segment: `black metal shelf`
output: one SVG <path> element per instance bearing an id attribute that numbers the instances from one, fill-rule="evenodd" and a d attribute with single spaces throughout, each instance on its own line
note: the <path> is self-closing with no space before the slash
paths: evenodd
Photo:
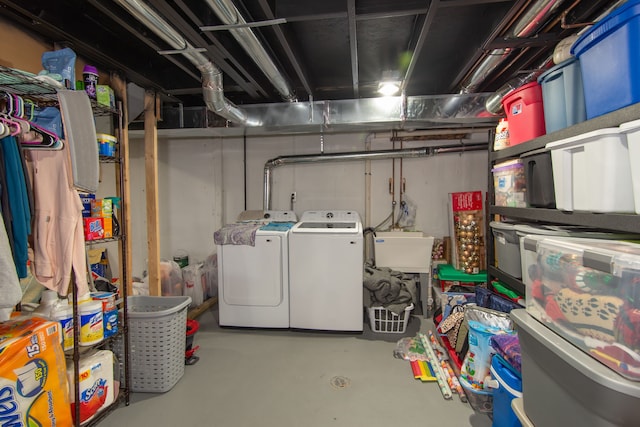
<path id="1" fill-rule="evenodd" d="M 0 90 L 6 92 L 26 97 L 35 101 L 40 101 L 46 103 L 57 102 L 57 88 L 43 80 L 36 75 L 28 72 L 3 66 L 0 66 Z"/>
<path id="2" fill-rule="evenodd" d="M 571 212 L 540 208 L 519 208 L 495 206 L 489 206 L 489 213 L 516 219 L 522 219 L 541 222 L 583 226 L 606 230 L 640 234 L 640 215 L 630 214 L 604 213 L 580 212 Z"/>
<path id="3" fill-rule="evenodd" d="M 120 392 L 114 401 L 108 407 L 104 408 L 94 415 L 94 417 L 84 423 L 80 424 L 83 427 L 87 427 L 97 425 L 119 406 L 122 403 L 126 401 L 125 391 L 124 393 L 122 388 Z"/>
<path id="4" fill-rule="evenodd" d="M 522 208 L 495 206 L 493 180 L 491 170 L 494 163 L 499 160 L 517 158 L 522 154 L 545 147 L 548 143 L 605 128 L 618 126 L 623 123 L 640 119 L 640 103 L 638 103 L 566 128 L 502 150 L 489 152 L 489 195 L 487 211 L 489 219 L 493 215 L 498 215 L 509 218 L 539 222 L 590 227 L 602 230 L 625 233 L 640 234 L 640 215 L 612 213 L 572 212 L 541 208 Z M 488 278 L 497 278 L 515 291 L 524 294 L 525 288 L 523 282 L 500 270 L 494 266 L 493 239 L 489 238 L 487 242 Z M 487 222 L 487 236 L 491 236 L 491 230 Z"/>
<path id="5" fill-rule="evenodd" d="M 60 88 L 33 74 L 28 72 L 3 66 L 0 65 L 0 91 L 18 95 L 32 101 L 38 105 L 56 105 L 58 101 L 57 92 Z M 125 368 L 124 382 L 120 384 L 120 393 L 112 404 L 98 413 L 94 418 L 81 426 L 96 425 L 123 402 L 128 406 L 130 395 L 129 385 L 130 381 L 129 368 L 128 315 L 126 297 L 123 303 L 123 316 L 117 334 L 93 346 L 79 348 L 79 329 L 76 321 L 74 329 L 74 349 L 68 354 L 73 358 L 74 372 L 78 372 L 80 353 L 87 349 L 109 346 L 119 337 L 123 338 L 125 359 L 123 363 Z M 113 108 L 99 104 L 94 100 L 90 100 L 93 114 L 97 116 L 110 115 L 116 118 L 118 122 L 117 127 L 121 134 L 125 129 L 123 122 L 122 110 L 122 102 L 118 101 L 118 108 Z M 86 242 L 87 245 L 100 244 L 115 241 L 125 241 L 126 230 L 122 230 L 121 234 L 112 238 L 97 240 Z M 122 294 L 127 296 L 128 274 L 125 261 L 121 266 Z M 79 382 L 74 378 L 73 385 L 74 401 L 79 402 Z M 118 156 L 111 158 L 100 158 L 102 162 L 122 163 L 119 151 L 117 151 Z M 73 292 L 73 306 L 74 318 L 78 317 L 78 309 L 77 292 Z M 75 426 L 79 426 L 80 405 L 75 405 Z M 124 194 L 124 181 L 120 170 L 120 194 Z M 126 260 L 127 252 L 123 249 L 122 259 Z"/>
<path id="6" fill-rule="evenodd" d="M 99 158 L 100 163 L 120 163 L 120 159 L 119 158 L 114 156 L 110 156 L 100 155 Z"/>
<path id="7" fill-rule="evenodd" d="M 125 326 L 119 323 L 118 326 L 118 331 L 113 335 L 108 337 L 97 343 L 91 345 L 85 346 L 79 346 L 78 349 L 79 353 L 82 354 L 89 352 L 93 350 L 111 346 L 115 343 L 118 338 L 122 337 L 125 332 Z M 72 357 L 75 350 L 73 348 L 64 351 L 65 357 Z"/>
<path id="8" fill-rule="evenodd" d="M 520 295 L 525 296 L 525 285 L 520 279 L 516 278 L 509 274 L 504 272 L 493 265 L 488 265 L 488 272 L 490 276 L 496 278 L 505 284 Z"/>
<path id="9" fill-rule="evenodd" d="M 123 238 L 123 235 L 118 235 L 110 238 L 99 239 L 93 240 L 85 241 L 85 244 L 89 246 L 119 241 Z"/>
<path id="10" fill-rule="evenodd" d="M 547 143 L 553 142 L 585 133 L 609 127 L 616 127 L 623 123 L 640 118 L 640 102 L 624 108 L 557 131 L 553 132 L 523 143 L 498 151 L 491 151 L 489 155 L 490 162 L 517 157 L 524 153 L 545 147 Z"/>

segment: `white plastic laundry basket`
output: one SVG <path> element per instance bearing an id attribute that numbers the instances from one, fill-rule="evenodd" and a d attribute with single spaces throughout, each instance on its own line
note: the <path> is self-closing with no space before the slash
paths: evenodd
<path id="1" fill-rule="evenodd" d="M 405 333 L 410 316 L 410 312 L 415 307 L 411 303 L 404 311 L 404 312 L 398 315 L 382 307 L 369 307 L 368 310 L 371 330 L 374 332 L 385 333 Z"/>

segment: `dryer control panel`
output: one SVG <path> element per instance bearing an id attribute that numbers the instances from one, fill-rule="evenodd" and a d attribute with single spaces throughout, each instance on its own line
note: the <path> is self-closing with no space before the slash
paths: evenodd
<path id="1" fill-rule="evenodd" d="M 356 211 L 336 210 L 319 210 L 317 211 L 307 211 L 303 213 L 300 220 L 303 222 L 309 222 L 313 221 L 324 222 L 360 222 L 361 220 L 359 215 Z"/>

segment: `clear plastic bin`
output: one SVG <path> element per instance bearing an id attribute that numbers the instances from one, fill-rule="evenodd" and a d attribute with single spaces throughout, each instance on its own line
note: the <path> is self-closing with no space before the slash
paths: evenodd
<path id="1" fill-rule="evenodd" d="M 607 240 L 589 240 L 545 238 L 537 242 L 536 276 L 527 287 L 527 310 L 532 316 L 594 358 L 626 378 L 640 382 L 640 285 L 640 245 L 626 242 Z"/>

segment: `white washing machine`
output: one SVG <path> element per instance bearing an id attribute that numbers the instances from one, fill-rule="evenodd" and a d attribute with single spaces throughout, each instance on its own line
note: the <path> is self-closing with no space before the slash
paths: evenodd
<path id="1" fill-rule="evenodd" d="M 292 228 L 289 236 L 290 290 L 290 328 L 345 331 L 363 331 L 363 233 L 362 224 L 358 213 L 354 211 L 308 211 L 303 213 L 298 223 Z"/>
<path id="2" fill-rule="evenodd" d="M 291 211 L 265 211 L 262 218 L 242 222 L 252 222 L 265 224 L 255 233 L 255 246 L 226 244 L 217 246 L 218 266 L 218 289 L 219 325 L 226 326 L 274 328 L 289 328 L 289 251 L 288 234 L 296 219 L 295 213 Z"/>

